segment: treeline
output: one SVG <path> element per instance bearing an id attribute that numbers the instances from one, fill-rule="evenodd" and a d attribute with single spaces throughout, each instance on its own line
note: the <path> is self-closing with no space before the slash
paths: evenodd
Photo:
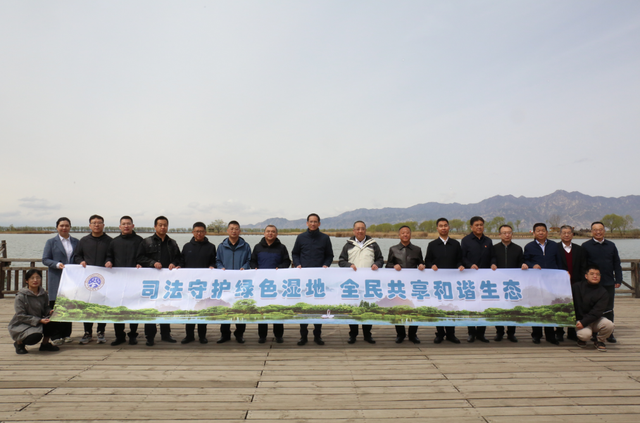
<path id="1" fill-rule="evenodd" d="M 394 224 L 388 223 L 384 223 L 376 225 L 370 225 L 367 229 L 371 232 L 393 232 L 397 231 L 403 226 L 408 226 L 413 231 L 437 232 L 437 228 L 436 219 L 432 220 L 426 220 L 419 223 L 416 221 L 407 221 Z M 522 220 L 508 221 L 502 216 L 498 216 L 485 222 L 485 232 L 498 232 L 499 227 L 505 224 L 510 225 L 516 232 L 520 232 L 520 225 L 522 224 Z M 449 223 L 451 230 L 455 232 L 465 232 L 470 230 L 468 222 L 460 219 L 450 219 Z"/>

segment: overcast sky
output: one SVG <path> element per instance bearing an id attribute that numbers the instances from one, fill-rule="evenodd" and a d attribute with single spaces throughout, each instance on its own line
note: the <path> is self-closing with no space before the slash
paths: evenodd
<path id="1" fill-rule="evenodd" d="M 326 218 L 356 208 L 406 207 L 428 201 L 474 203 L 495 195 L 542 196 L 559 189 L 613 197 L 638 194 L 640 111 L 640 1 L 195 1 L 185 2 L 165 1 L 5 1 L 0 2 L 0 225 L 53 225 L 59 216 L 68 216 L 75 225 L 87 224 L 89 214 L 103 214 L 107 225 L 116 225 L 120 215 L 131 214 L 138 226 L 151 226 L 155 215 L 168 215 L 172 226 L 190 226 L 195 220 L 236 219 L 249 225 L 270 217 L 301 218 L 314 211 Z"/>

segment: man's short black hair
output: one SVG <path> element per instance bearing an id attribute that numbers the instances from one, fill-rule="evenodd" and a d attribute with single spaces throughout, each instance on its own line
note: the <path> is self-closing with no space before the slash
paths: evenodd
<path id="1" fill-rule="evenodd" d="M 168 218 L 167 218 L 164 216 L 159 216 L 155 218 L 154 223 L 154 227 L 157 226 L 158 221 L 161 220 L 165 220 L 167 222 L 167 226 L 169 223 Z"/>
<path id="2" fill-rule="evenodd" d="M 573 233 L 573 227 L 572 227 L 569 225 L 562 225 L 560 228 L 560 230 L 561 232 L 566 229 L 568 229 L 572 231 Z"/>
<path id="3" fill-rule="evenodd" d="M 438 219 L 437 218 L 436 225 L 437 225 L 441 222 L 443 221 L 447 223 L 448 225 L 449 223 L 449 222 L 447 218 L 442 217 Z"/>
<path id="4" fill-rule="evenodd" d="M 27 271 L 24 278 L 25 282 L 34 274 L 38 274 L 42 279 L 42 271 L 38 269 L 32 268 Z"/>
<path id="5" fill-rule="evenodd" d="M 131 217 L 127 215 L 120 217 L 120 222 L 121 224 L 122 220 L 130 220 L 132 223 L 133 225 L 133 221 L 132 217 Z"/>
<path id="6" fill-rule="evenodd" d="M 56 229 L 59 226 L 60 222 L 65 221 L 67 221 L 71 227 L 71 223 L 69 218 L 65 217 L 60 217 L 56 222 Z"/>
<path id="7" fill-rule="evenodd" d="M 502 228 L 508 227 L 507 228 L 511 229 L 512 232 L 513 230 L 513 229 L 510 225 L 506 224 L 504 224 L 500 226 L 498 232 L 500 232 Z"/>
<path id="8" fill-rule="evenodd" d="M 404 228 L 408 228 L 410 231 L 411 233 L 411 228 L 409 226 L 405 225 L 401 226 L 398 230 L 398 232 Z"/>
<path id="9" fill-rule="evenodd" d="M 482 217 L 478 216 L 473 216 L 470 220 L 470 224 L 471 226 L 476 222 L 481 220 L 484 225 L 485 221 Z"/>
<path id="10" fill-rule="evenodd" d="M 238 225 L 236 226 L 240 227 L 240 225 L 237 220 L 233 220 L 229 222 L 227 227 L 229 228 L 232 225 Z"/>
<path id="11" fill-rule="evenodd" d="M 194 223 L 192 229 L 195 229 L 196 227 L 200 227 L 206 230 L 206 225 L 202 222 L 199 221 Z"/>
<path id="12" fill-rule="evenodd" d="M 95 214 L 89 217 L 89 223 L 91 223 L 91 221 L 95 219 L 100 219 L 104 224 L 104 218 L 102 216 Z"/>
<path id="13" fill-rule="evenodd" d="M 592 229 L 594 225 L 599 224 L 603 226 L 604 227 L 605 225 L 600 221 L 595 221 L 597 222 L 593 222 L 591 225 L 591 227 Z"/>
<path id="14" fill-rule="evenodd" d="M 354 229 L 357 223 L 362 223 L 365 227 L 366 229 L 366 226 L 365 222 L 361 220 L 358 220 L 354 222 L 353 227 Z"/>
<path id="15" fill-rule="evenodd" d="M 547 232 L 548 230 L 546 224 L 541 222 L 540 222 L 533 224 L 533 229 L 534 233 L 536 229 L 538 227 L 544 227 Z"/>
<path id="16" fill-rule="evenodd" d="M 311 217 L 314 216 L 318 219 L 318 222 L 320 222 L 320 218 L 318 214 L 314 213 L 312 213 L 307 216 L 307 223 Z"/>
<path id="17" fill-rule="evenodd" d="M 266 229 L 271 227 L 275 229 L 276 233 L 278 233 L 278 230 L 276 226 L 272 224 L 267 225 L 265 228 L 265 232 L 266 230 Z"/>
<path id="18" fill-rule="evenodd" d="M 585 270 L 585 275 L 589 273 L 590 270 L 596 270 L 600 272 L 600 267 L 595 264 L 588 264 Z"/>

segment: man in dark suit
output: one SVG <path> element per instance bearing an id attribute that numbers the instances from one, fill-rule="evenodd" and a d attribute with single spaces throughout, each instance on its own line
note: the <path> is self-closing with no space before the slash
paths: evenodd
<path id="1" fill-rule="evenodd" d="M 547 239 L 548 231 L 545 223 L 534 223 L 533 230 L 535 239 L 524 247 L 524 261 L 529 268 L 538 269 L 560 269 L 559 263 L 558 252 L 559 248 L 557 243 Z M 547 342 L 557 345 L 560 345 L 556 339 L 553 327 L 544 327 L 545 338 Z M 542 327 L 532 327 L 532 336 L 534 344 L 539 344 L 542 337 Z"/>
<path id="2" fill-rule="evenodd" d="M 572 242 L 573 236 L 573 228 L 568 225 L 561 226 L 561 243 L 559 243 L 558 255 L 559 261 L 559 268 L 568 271 L 570 277 L 570 281 L 572 285 L 583 280 L 587 265 L 586 254 L 582 247 Z M 567 339 L 578 341 L 575 327 L 568 327 Z M 564 342 L 564 329 L 558 326 L 555 331 L 557 341 Z"/>
<path id="3" fill-rule="evenodd" d="M 443 217 L 437 220 L 436 224 L 439 237 L 428 244 L 425 260 L 425 267 L 430 268 L 435 271 L 439 269 L 455 269 L 464 270 L 462 263 L 462 250 L 459 242 L 449 237 L 449 232 L 450 228 L 449 221 Z M 461 343 L 455 335 L 455 326 L 447 326 L 446 328 L 439 325 L 436 329 L 436 336 L 433 343 L 440 344 L 445 338 L 449 341 L 457 344 Z"/>
<path id="4" fill-rule="evenodd" d="M 70 220 L 65 217 L 60 217 L 56 223 L 56 228 L 59 234 L 46 241 L 43 253 L 42 263 L 49 268 L 48 277 L 48 287 L 50 307 L 54 308 L 62 272 L 66 264 L 73 264 L 74 260 L 74 251 L 78 243 L 77 239 L 70 236 L 69 234 L 71 227 Z M 53 345 L 59 345 L 65 342 L 71 342 L 72 322 L 60 323 L 60 338 L 52 340 Z"/>

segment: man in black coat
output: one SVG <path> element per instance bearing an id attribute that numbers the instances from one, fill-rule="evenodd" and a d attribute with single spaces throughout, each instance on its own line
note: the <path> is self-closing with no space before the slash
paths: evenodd
<path id="1" fill-rule="evenodd" d="M 183 268 L 205 268 L 214 269 L 216 265 L 216 249 L 214 244 L 210 243 L 206 236 L 206 225 L 202 222 L 196 222 L 193 226 L 193 237 L 188 243 L 183 246 L 182 253 Z M 186 324 L 185 328 L 186 334 L 185 338 L 181 340 L 181 344 L 186 344 L 195 340 L 195 324 Z M 207 325 L 202 323 L 198 325 L 198 335 L 200 344 L 205 344 L 209 341 L 206 337 Z"/>
<path id="2" fill-rule="evenodd" d="M 605 315 L 609 320 L 614 321 L 614 309 L 615 289 L 620 287 L 622 282 L 622 275 L 621 262 L 617 248 L 614 243 L 605 239 L 605 228 L 603 222 L 595 222 L 591 224 L 592 235 L 592 239 L 583 243 L 582 246 L 586 253 L 588 264 L 596 264 L 600 269 L 602 279 L 601 284 L 609 295 L 609 301 Z M 613 334 L 606 340 L 611 343 L 616 343 L 617 341 Z"/>
<path id="3" fill-rule="evenodd" d="M 400 243 L 394 246 L 390 247 L 386 268 L 393 268 L 399 272 L 404 268 L 416 268 L 422 271 L 425 267 L 423 258 L 421 248 L 411 243 L 411 229 L 407 226 L 402 226 L 399 230 Z M 395 342 L 402 343 L 406 336 L 406 330 L 404 325 L 395 325 L 397 336 Z M 417 336 L 418 326 L 409 326 L 409 340 L 418 345 L 420 341 Z"/>
<path id="4" fill-rule="evenodd" d="M 85 267 L 88 265 L 97 266 L 104 266 L 106 262 L 107 251 L 112 238 L 104 232 L 104 219 L 98 215 L 92 215 L 89 219 L 91 234 L 81 238 L 74 252 L 74 262 Z M 93 338 L 92 336 L 93 322 L 84 322 L 84 334 L 79 343 L 83 345 L 89 343 Z M 106 327 L 106 323 L 97 323 L 97 335 L 99 344 L 106 343 L 105 331 Z"/>
<path id="5" fill-rule="evenodd" d="M 289 268 L 291 264 L 288 251 L 285 245 L 281 243 L 277 237 L 278 233 L 275 225 L 267 225 L 264 232 L 264 236 L 258 244 L 253 248 L 251 256 L 250 265 L 251 269 L 270 269 Z M 273 332 L 277 343 L 283 343 L 284 325 L 275 323 L 273 326 Z M 268 330 L 268 324 L 264 323 L 258 325 L 259 343 L 265 343 Z"/>
<path id="6" fill-rule="evenodd" d="M 609 301 L 607 290 L 600 285 L 601 275 L 598 266 L 592 264 L 587 266 L 585 280 L 572 285 L 572 291 L 577 322 L 576 321 L 577 337 L 579 338 L 578 345 L 585 348 L 587 342 L 591 339 L 594 333 L 597 333 L 597 338 L 594 342 L 596 349 L 603 352 L 606 351 L 606 346 L 603 341 L 612 334 L 614 329 L 614 323 L 604 317 Z"/>
<path id="7" fill-rule="evenodd" d="M 484 219 L 479 216 L 475 216 L 470 219 L 471 233 L 463 238 L 461 243 L 462 253 L 462 265 L 467 269 L 496 269 L 495 262 L 495 258 L 493 254 L 493 244 L 490 238 L 484 235 Z M 476 327 L 469 325 L 467 342 L 474 342 L 476 338 L 482 342 L 488 343 L 490 341 L 485 337 L 486 327 L 480 326 Z"/>
<path id="8" fill-rule="evenodd" d="M 307 267 L 318 267 L 327 268 L 331 266 L 334 257 L 331 242 L 329 236 L 319 231 L 320 223 L 320 218 L 316 213 L 310 213 L 307 218 L 307 222 L 308 230 L 297 236 L 292 252 L 293 266 L 298 268 Z M 305 345 L 308 341 L 308 324 L 300 324 L 300 331 L 301 337 L 298 343 L 299 346 Z M 322 324 L 314 324 L 314 342 L 319 345 L 325 345 L 321 337 Z"/>
<path id="9" fill-rule="evenodd" d="M 568 271 L 571 284 L 581 282 L 584 278 L 585 271 L 587 264 L 586 253 L 582 247 L 572 242 L 573 236 L 573 229 L 570 225 L 565 225 L 560 228 L 561 232 L 561 243 L 559 243 L 558 255 L 559 261 L 559 268 Z M 557 327 L 555 331 L 556 339 L 560 342 L 564 342 L 564 331 L 563 327 Z M 576 341 L 578 340 L 576 333 L 575 328 L 569 327 L 567 331 L 567 338 Z"/>
<path id="10" fill-rule="evenodd" d="M 525 270 L 529 267 L 524 263 L 523 254 L 523 249 L 518 245 L 512 242 L 513 228 L 509 225 L 501 225 L 499 230 L 501 241 L 493 246 L 495 259 L 497 268 L 509 269 L 518 268 Z M 507 339 L 513 342 L 518 342 L 515 335 L 516 327 L 510 325 L 507 329 Z M 497 326 L 494 341 L 501 341 L 504 337 L 505 330 L 503 326 Z"/>
<path id="11" fill-rule="evenodd" d="M 449 221 L 443 217 L 436 220 L 437 230 L 440 236 L 428 244 L 425 260 L 425 267 L 430 268 L 435 271 L 439 269 L 455 269 L 464 270 L 464 266 L 462 266 L 462 250 L 459 242 L 449 237 L 449 232 L 450 228 Z M 449 341 L 457 344 L 461 343 L 455 335 L 455 326 L 449 326 L 445 327 L 437 326 L 434 343 L 438 344 L 442 342 L 445 338 Z"/>
<path id="12" fill-rule="evenodd" d="M 176 241 L 172 239 L 167 235 L 168 227 L 168 220 L 165 216 L 160 216 L 155 219 L 154 224 L 155 234 L 150 237 L 144 239 L 140 244 L 137 257 L 137 263 L 143 267 L 147 267 L 159 269 L 166 268 L 170 270 L 180 267 L 182 255 Z M 154 339 L 157 332 L 157 328 L 156 324 L 145 324 L 145 336 L 147 340 L 146 345 L 152 347 L 155 343 Z M 160 324 L 161 335 L 161 339 L 166 342 L 173 343 L 177 342 L 170 334 L 170 324 Z"/>
<path id="13" fill-rule="evenodd" d="M 140 268 L 141 266 L 137 264 L 137 251 L 143 239 L 135 233 L 133 219 L 129 216 L 123 216 L 120 220 L 119 230 L 121 230 L 121 234 L 112 240 L 109 245 L 105 267 L 108 268 L 116 267 L 129 268 Z M 116 339 L 110 345 L 116 346 L 126 342 L 125 323 L 115 323 L 114 328 Z M 137 345 L 137 334 L 138 323 L 130 323 L 129 342 L 130 345 Z"/>

